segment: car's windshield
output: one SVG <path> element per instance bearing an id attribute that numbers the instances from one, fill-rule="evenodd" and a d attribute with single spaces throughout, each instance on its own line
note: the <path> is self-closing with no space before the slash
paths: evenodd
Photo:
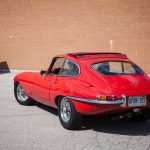
<path id="1" fill-rule="evenodd" d="M 105 62 L 100 62 L 92 64 L 92 68 L 97 71 L 97 72 L 102 74 L 105 75 L 116 75 L 131 74 L 143 74 L 143 72 L 138 66 L 134 64 L 129 62 L 119 61 L 103 61 Z"/>

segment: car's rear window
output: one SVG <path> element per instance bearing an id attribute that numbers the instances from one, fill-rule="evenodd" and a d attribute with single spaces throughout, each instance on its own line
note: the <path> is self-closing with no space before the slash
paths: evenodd
<path id="1" fill-rule="evenodd" d="M 135 64 L 129 62 L 115 61 L 103 61 L 105 62 L 100 62 L 92 64 L 92 68 L 98 72 L 99 73 L 105 75 L 116 75 L 131 74 L 143 74 L 143 71 Z"/>

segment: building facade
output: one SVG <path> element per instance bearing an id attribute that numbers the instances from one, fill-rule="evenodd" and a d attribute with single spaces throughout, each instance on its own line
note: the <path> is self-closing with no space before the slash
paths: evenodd
<path id="1" fill-rule="evenodd" d="M 126 54 L 149 74 L 150 72 L 150 0 L 0 0 L 0 62 L 6 62 L 10 69 L 40 70 L 48 67 L 53 56 L 57 54 L 71 52 L 82 52 L 86 51 L 105 52 L 121 52 Z"/>

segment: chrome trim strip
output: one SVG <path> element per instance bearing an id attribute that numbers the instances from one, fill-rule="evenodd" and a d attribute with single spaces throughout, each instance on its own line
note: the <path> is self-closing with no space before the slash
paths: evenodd
<path id="1" fill-rule="evenodd" d="M 121 100 L 109 101 L 108 100 L 102 101 L 96 99 L 92 99 L 80 98 L 75 97 L 71 96 L 67 96 L 67 98 L 72 99 L 78 101 L 90 103 L 97 104 L 107 104 L 120 105 L 124 103 L 124 99 Z"/>

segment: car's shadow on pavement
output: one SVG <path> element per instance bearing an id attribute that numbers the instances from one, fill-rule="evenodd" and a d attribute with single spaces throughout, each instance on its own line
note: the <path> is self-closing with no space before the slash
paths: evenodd
<path id="1" fill-rule="evenodd" d="M 150 135 L 150 121 L 144 122 L 136 122 L 128 120 L 117 120 L 113 121 L 108 119 L 96 118 L 84 118 L 83 121 L 83 128 L 84 130 L 87 129 L 99 132 L 107 133 L 112 134 L 126 135 L 137 136 L 143 136 Z M 82 131 L 82 128 L 81 129 Z"/>
<path id="2" fill-rule="evenodd" d="M 39 108 L 49 112 L 54 115 L 55 115 L 59 116 L 58 115 L 57 109 L 54 108 L 49 106 L 44 105 L 40 103 L 36 102 L 36 104 L 35 105 Z"/>
<path id="3" fill-rule="evenodd" d="M 91 130 L 103 133 L 116 134 L 122 135 L 137 136 L 143 136 L 150 135 L 150 120 L 146 122 L 136 122 L 128 120 L 117 120 L 113 121 L 109 119 L 105 119 L 101 117 L 83 117 L 81 127 L 78 129 L 77 129 L 73 131 L 78 131 Z M 37 103 L 36 106 L 53 114 L 58 116 L 58 114 L 57 109 Z"/>

